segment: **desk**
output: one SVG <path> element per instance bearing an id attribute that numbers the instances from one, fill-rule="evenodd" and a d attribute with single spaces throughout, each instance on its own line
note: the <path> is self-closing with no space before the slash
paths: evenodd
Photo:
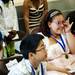
<path id="1" fill-rule="evenodd" d="M 23 58 L 22 55 L 18 55 L 20 54 L 16 55 L 6 58 L 0 59 L 0 75 L 7 75 L 8 71 L 9 72 L 5 64 L 9 62 L 10 60 L 17 59 L 18 62 Z"/>
<path id="2" fill-rule="evenodd" d="M 10 61 L 10 60 L 17 59 L 18 63 L 23 57 L 22 58 L 22 54 L 16 54 L 10 57 L 0 59 L 0 62 L 2 62 L 2 61 L 6 63 Z"/>

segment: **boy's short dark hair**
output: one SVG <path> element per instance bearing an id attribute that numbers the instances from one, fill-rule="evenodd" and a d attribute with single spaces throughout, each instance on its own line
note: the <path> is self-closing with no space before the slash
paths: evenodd
<path id="1" fill-rule="evenodd" d="M 24 37 L 20 45 L 20 47 L 21 53 L 22 53 L 24 58 L 27 59 L 28 59 L 28 56 L 29 52 L 36 53 L 36 49 L 38 46 L 40 42 L 44 37 L 42 35 L 38 34 L 29 34 L 25 37 Z"/>

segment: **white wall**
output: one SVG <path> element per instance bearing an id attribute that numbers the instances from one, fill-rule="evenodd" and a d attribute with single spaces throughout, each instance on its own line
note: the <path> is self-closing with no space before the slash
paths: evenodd
<path id="1" fill-rule="evenodd" d="M 15 5 L 18 6 L 23 4 L 24 0 L 14 0 Z M 57 1 L 59 0 L 46 0 L 49 2 Z"/>
<path id="2" fill-rule="evenodd" d="M 49 10 L 53 8 L 56 9 L 58 9 L 62 11 L 67 13 L 68 12 L 74 10 L 75 10 L 75 0 L 47 0 L 48 2 L 48 8 Z M 14 0 L 15 6 L 22 6 L 24 1 L 25 0 Z"/>
<path id="3" fill-rule="evenodd" d="M 24 0 L 14 0 L 15 6 L 18 6 L 22 5 Z"/>

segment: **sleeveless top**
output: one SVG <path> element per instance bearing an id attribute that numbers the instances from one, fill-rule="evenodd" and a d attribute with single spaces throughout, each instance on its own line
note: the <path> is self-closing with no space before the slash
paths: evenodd
<path id="1" fill-rule="evenodd" d="M 52 44 L 51 46 L 49 38 L 43 35 L 42 33 L 37 33 L 40 34 L 44 36 L 43 42 L 44 42 L 44 44 L 46 46 L 46 50 L 47 50 L 47 57 L 49 61 L 47 61 L 48 63 L 54 64 L 55 66 L 57 66 L 57 67 L 62 67 L 63 68 L 64 67 L 64 68 L 69 68 L 69 69 L 72 69 L 74 73 L 75 72 L 75 63 L 74 62 L 75 62 L 75 58 L 74 57 L 75 57 L 75 54 L 70 54 L 70 50 L 67 44 L 67 42 L 66 42 L 66 35 L 62 34 L 61 35 L 64 41 L 66 47 L 66 53 L 68 54 L 68 58 L 65 58 L 64 50 L 63 49 L 59 43 Z M 62 72 L 61 73 L 56 71 L 48 71 L 48 74 L 47 75 L 67 75 L 67 74 L 62 74 Z M 60 39 L 56 39 L 62 43 Z M 73 69 L 74 69 L 74 70 Z"/>
<path id="2" fill-rule="evenodd" d="M 49 61 L 48 62 L 60 67 L 65 67 L 66 68 L 70 67 L 71 69 L 72 65 L 71 67 L 71 63 L 75 61 L 75 57 L 74 59 L 75 55 L 69 54 L 70 50 L 66 42 L 66 36 L 62 34 L 63 35 L 61 35 L 64 41 L 66 48 L 66 53 L 68 54 L 68 58 L 66 59 L 64 54 L 64 50 L 63 49 L 59 43 L 54 43 L 56 44 L 50 45 L 49 41 L 50 42 L 48 38 L 49 37 L 45 37 L 44 41 L 43 39 L 45 45 L 46 45 L 47 52 Z M 56 39 L 59 41 L 62 43 L 60 39 Z M 74 64 L 75 64 L 75 63 L 74 62 Z M 52 73 L 52 75 L 53 75 L 53 74 Z"/>
<path id="3" fill-rule="evenodd" d="M 42 16 L 44 9 L 44 4 L 41 4 L 38 8 L 37 10 L 36 8 L 32 6 L 29 10 L 29 23 L 30 27 L 32 27 L 40 25 L 41 16 Z"/>
<path id="4" fill-rule="evenodd" d="M 50 42 L 48 38 L 49 37 L 45 37 L 44 41 L 43 39 L 45 46 L 46 44 L 46 47 L 48 55 L 48 59 L 54 59 L 60 56 L 64 53 L 64 51 L 61 46 L 57 43 L 56 43 L 52 45 L 50 45 L 50 43 L 48 42 Z M 63 39 L 66 46 L 66 53 L 69 53 L 69 49 L 67 44 L 66 41 L 65 36 L 63 35 L 61 35 Z M 60 41 L 62 43 L 60 39 L 57 40 Z"/>

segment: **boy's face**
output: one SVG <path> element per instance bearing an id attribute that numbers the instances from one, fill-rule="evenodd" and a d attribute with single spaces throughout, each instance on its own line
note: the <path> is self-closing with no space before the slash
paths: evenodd
<path id="1" fill-rule="evenodd" d="M 40 41 L 40 42 L 36 50 L 36 52 L 34 56 L 35 60 L 39 62 L 44 61 L 47 59 L 47 54 L 43 41 Z"/>

